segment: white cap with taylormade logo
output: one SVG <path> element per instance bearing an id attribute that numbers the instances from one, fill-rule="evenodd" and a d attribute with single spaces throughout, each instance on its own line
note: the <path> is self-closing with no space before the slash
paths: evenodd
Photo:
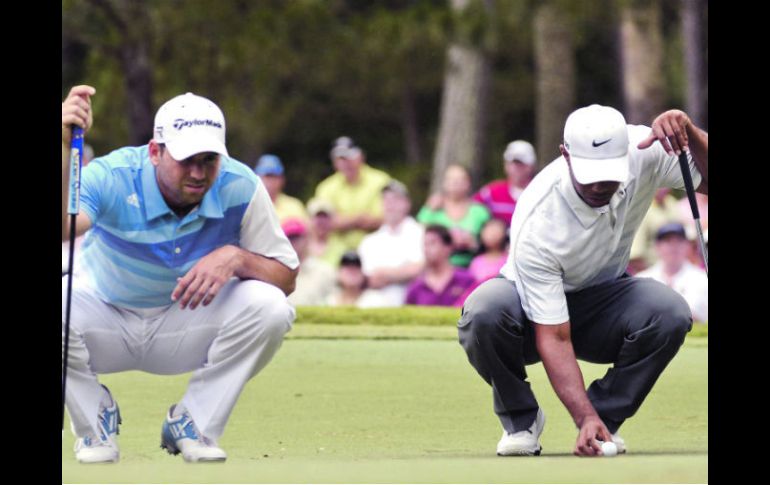
<path id="1" fill-rule="evenodd" d="M 603 181 L 627 182 L 629 173 L 628 146 L 628 130 L 626 122 L 622 114 L 613 108 L 595 104 L 577 110 L 570 114 L 565 124 L 564 133 L 564 145 L 568 153 L 575 178 L 579 184 L 590 184 Z"/>
<path id="2" fill-rule="evenodd" d="M 198 153 L 213 152 L 228 156 L 227 150 L 225 146 L 225 122 L 223 113 L 218 106 L 208 99 L 189 92 L 183 95 L 176 96 L 162 105 L 156 114 L 154 125 L 154 140 L 158 143 L 165 144 L 172 157 L 177 160 L 183 160 Z"/>

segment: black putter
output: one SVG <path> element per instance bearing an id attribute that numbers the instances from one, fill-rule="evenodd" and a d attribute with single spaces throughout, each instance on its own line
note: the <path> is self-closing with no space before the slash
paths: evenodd
<path id="1" fill-rule="evenodd" d="M 703 256 L 706 274 L 708 274 L 708 257 L 701 225 L 700 220 L 700 216 L 695 195 L 695 191 L 689 167 L 688 157 L 685 151 L 682 151 L 679 157 L 679 162 L 685 185 L 686 192 L 693 215 L 697 232 L 699 239 L 700 248 L 702 256 Z"/>
<path id="2" fill-rule="evenodd" d="M 66 384 L 68 361 L 70 318 L 72 283 L 72 279 L 74 263 L 74 253 L 76 233 L 76 220 L 79 210 L 80 188 L 80 176 L 82 164 L 83 138 L 84 134 L 83 129 L 77 126 L 73 126 L 72 131 L 70 162 L 69 197 L 68 212 L 70 219 L 69 244 L 69 260 L 67 276 L 68 280 L 66 299 L 65 328 L 63 358 L 62 383 L 62 432 L 64 428 L 66 391 Z"/>

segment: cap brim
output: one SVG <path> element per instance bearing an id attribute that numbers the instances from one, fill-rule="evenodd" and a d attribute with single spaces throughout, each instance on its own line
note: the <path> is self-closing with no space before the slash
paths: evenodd
<path id="1" fill-rule="evenodd" d="M 350 151 L 348 147 L 342 146 L 335 146 L 330 152 L 330 158 L 333 160 L 337 158 L 350 158 Z"/>
<path id="2" fill-rule="evenodd" d="M 508 157 L 503 159 L 508 163 L 520 162 L 521 163 L 528 166 L 531 166 L 535 164 L 535 161 L 531 159 L 523 157 L 516 156 L 512 157 Z"/>
<path id="3" fill-rule="evenodd" d="M 624 183 L 628 180 L 629 172 L 629 163 L 628 156 L 626 155 L 621 157 L 605 159 L 586 159 L 575 157 L 570 157 L 570 160 L 575 178 L 577 182 L 583 185 L 607 181 L 612 181 Z"/>
<path id="4" fill-rule="evenodd" d="M 178 137 L 171 141 L 165 143 L 172 157 L 177 160 L 183 160 L 197 154 L 207 152 L 213 152 L 225 156 L 229 156 L 225 145 L 218 140 L 212 137 L 200 136 L 200 133 L 193 137 Z"/>

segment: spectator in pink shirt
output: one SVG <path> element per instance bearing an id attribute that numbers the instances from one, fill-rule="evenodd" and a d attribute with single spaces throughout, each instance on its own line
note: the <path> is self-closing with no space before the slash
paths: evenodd
<path id="1" fill-rule="evenodd" d="M 494 218 L 498 219 L 505 223 L 506 227 L 510 226 L 511 218 L 520 195 L 535 175 L 536 165 L 536 157 L 534 148 L 529 142 L 522 140 L 517 140 L 508 144 L 503 155 L 506 179 L 496 180 L 485 185 L 473 196 L 474 200 L 485 205 L 489 210 Z"/>
<path id="2" fill-rule="evenodd" d="M 505 223 L 498 219 L 492 218 L 483 227 L 480 235 L 481 241 L 482 252 L 473 259 L 469 267 L 470 272 L 477 282 L 482 282 L 497 276 L 507 259 L 508 253 L 508 229 Z"/>

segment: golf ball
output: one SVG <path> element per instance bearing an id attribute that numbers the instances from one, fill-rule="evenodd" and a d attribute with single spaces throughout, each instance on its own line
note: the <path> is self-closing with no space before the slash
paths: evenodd
<path id="1" fill-rule="evenodd" d="M 604 456 L 616 456 L 617 454 L 617 447 L 615 443 L 613 442 L 603 442 L 601 446 L 602 452 Z"/>

